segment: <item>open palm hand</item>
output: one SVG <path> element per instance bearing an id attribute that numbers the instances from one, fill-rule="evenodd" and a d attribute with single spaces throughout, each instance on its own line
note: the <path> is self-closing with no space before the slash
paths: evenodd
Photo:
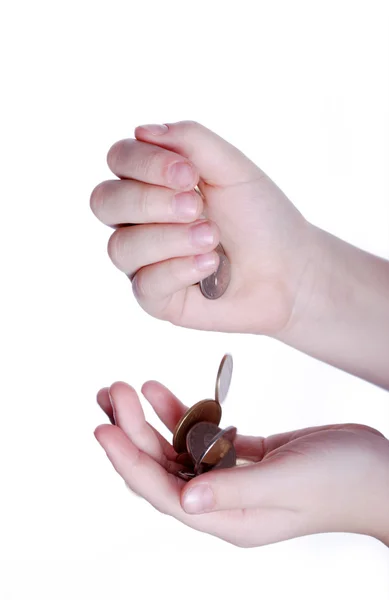
<path id="1" fill-rule="evenodd" d="M 251 547 L 309 534 L 330 531 L 345 531 L 382 536 L 382 481 L 388 479 L 389 443 L 378 431 L 361 425 L 347 424 L 316 427 L 265 437 L 237 436 L 235 443 L 238 456 L 252 462 L 247 466 L 210 472 L 185 483 L 176 475 L 183 467 L 176 462 L 177 455 L 170 443 L 146 421 L 137 393 L 127 384 L 118 382 L 98 393 L 98 403 L 111 420 L 112 425 L 100 425 L 94 433 L 105 450 L 114 467 L 130 488 L 161 512 L 174 517 L 188 526 L 218 537 L 238 546 Z M 147 382 L 141 390 L 163 423 L 172 431 L 187 408 L 159 382 Z"/>

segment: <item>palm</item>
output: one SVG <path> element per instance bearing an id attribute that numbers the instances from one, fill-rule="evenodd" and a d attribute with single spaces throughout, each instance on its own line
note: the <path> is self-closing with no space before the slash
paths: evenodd
<path id="1" fill-rule="evenodd" d="M 203 298 L 197 286 L 187 288 L 173 295 L 167 310 L 171 321 L 182 326 L 200 329 L 218 329 L 226 331 L 252 331 L 252 315 L 264 314 L 261 330 L 272 331 L 280 329 L 290 316 L 293 292 L 303 266 L 298 254 L 290 251 L 298 248 L 305 230 L 305 221 L 281 191 L 265 174 L 256 179 L 243 183 L 222 187 L 214 187 L 199 183 L 205 198 L 206 216 L 218 224 L 221 234 L 221 241 L 231 263 L 231 282 L 226 294 L 215 302 Z"/>
<path id="2" fill-rule="evenodd" d="M 238 436 L 236 442 L 237 456 L 249 459 L 254 464 L 241 468 L 201 475 L 198 481 L 211 477 L 215 480 L 240 474 L 249 475 L 253 485 L 267 471 L 272 473 L 268 486 L 261 488 L 258 497 L 258 505 L 249 508 L 226 510 L 199 515 L 189 515 L 182 509 L 180 501 L 182 490 L 186 485 L 176 474 L 183 467 L 176 462 L 177 455 L 170 443 L 145 421 L 140 402 L 134 390 L 124 384 L 114 384 L 113 391 L 115 402 L 117 427 L 102 426 L 97 433 L 98 438 L 107 451 L 109 458 L 132 490 L 146 499 L 161 512 L 171 515 L 191 527 L 211 534 L 239 545 L 258 545 L 300 534 L 302 514 L 307 506 L 319 506 L 329 487 L 334 486 L 331 478 L 338 459 L 352 448 L 364 453 L 371 437 L 383 436 L 374 430 L 356 425 L 338 425 L 313 428 L 276 435 L 269 438 Z M 172 431 L 186 408 L 182 403 L 160 384 L 150 381 L 142 390 L 163 423 Z M 99 394 L 98 402 L 113 421 L 112 411 L 106 389 Z M 274 501 L 274 489 L 285 488 Z"/>

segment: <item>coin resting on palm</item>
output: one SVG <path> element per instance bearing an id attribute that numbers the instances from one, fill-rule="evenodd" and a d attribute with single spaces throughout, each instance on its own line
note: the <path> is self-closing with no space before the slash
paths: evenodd
<path id="1" fill-rule="evenodd" d="M 187 435 L 191 428 L 197 423 L 201 421 L 208 422 L 217 425 L 220 423 L 221 415 L 221 408 L 219 404 L 213 400 L 204 400 L 199 402 L 189 409 L 183 416 L 177 425 L 174 433 L 173 444 L 174 449 L 179 453 L 183 453 L 187 452 L 187 446 L 186 441 Z"/>
<path id="2" fill-rule="evenodd" d="M 236 427 L 229 427 L 223 430 L 219 426 L 222 412 L 221 404 L 226 398 L 232 375 L 233 362 L 231 355 L 225 355 L 222 360 L 218 371 L 215 392 L 215 400 L 204 400 L 197 403 L 184 414 L 176 426 L 173 437 L 173 446 L 178 454 L 176 462 L 184 467 L 177 475 L 187 482 L 194 477 L 212 469 L 228 468 L 236 465 L 237 457 L 233 443 L 237 432 Z"/>
<path id="3" fill-rule="evenodd" d="M 203 450 L 199 457 L 194 457 L 196 460 L 194 467 L 194 474 L 199 475 L 211 469 L 226 468 L 235 466 L 236 462 L 236 453 L 233 444 L 236 434 L 237 429 L 233 427 L 229 427 L 223 430 L 219 429 L 211 439 L 209 437 L 209 432 L 204 430 L 204 439 Z M 200 428 L 208 425 L 200 423 L 196 427 Z M 192 447 L 188 439 L 188 448 Z"/>

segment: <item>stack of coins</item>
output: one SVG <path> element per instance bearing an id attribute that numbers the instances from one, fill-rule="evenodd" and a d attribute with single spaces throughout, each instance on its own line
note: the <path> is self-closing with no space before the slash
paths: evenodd
<path id="1" fill-rule="evenodd" d="M 223 357 L 220 365 L 216 381 L 215 399 L 204 400 L 197 403 L 186 412 L 176 426 L 173 437 L 173 446 L 178 454 L 177 462 L 185 467 L 177 474 L 181 478 L 187 481 L 198 475 L 213 469 L 229 468 L 236 465 L 237 457 L 233 443 L 237 432 L 236 427 L 219 428 L 222 412 L 221 406 L 227 395 L 231 381 L 233 365 L 232 357 L 228 354 Z"/>

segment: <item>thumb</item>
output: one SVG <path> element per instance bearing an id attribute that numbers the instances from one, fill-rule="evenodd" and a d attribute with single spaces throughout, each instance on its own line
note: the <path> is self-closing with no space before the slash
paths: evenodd
<path id="1" fill-rule="evenodd" d="M 201 179 L 209 185 L 226 186 L 249 181 L 263 176 L 263 172 L 247 157 L 233 145 L 199 123 L 192 121 L 183 121 L 175 123 L 170 123 L 162 125 L 148 125 L 137 127 L 135 131 L 135 136 L 138 140 L 157 145 L 180 154 L 190 160 L 199 170 Z"/>
<path id="2" fill-rule="evenodd" d="M 300 487 L 295 475 L 303 475 L 300 469 L 293 469 L 287 461 L 275 460 L 271 460 L 249 466 L 215 471 L 194 479 L 182 489 L 181 504 L 186 513 L 194 514 L 233 509 L 247 509 L 273 507 L 287 507 L 291 504 L 295 505 L 296 496 Z"/>

